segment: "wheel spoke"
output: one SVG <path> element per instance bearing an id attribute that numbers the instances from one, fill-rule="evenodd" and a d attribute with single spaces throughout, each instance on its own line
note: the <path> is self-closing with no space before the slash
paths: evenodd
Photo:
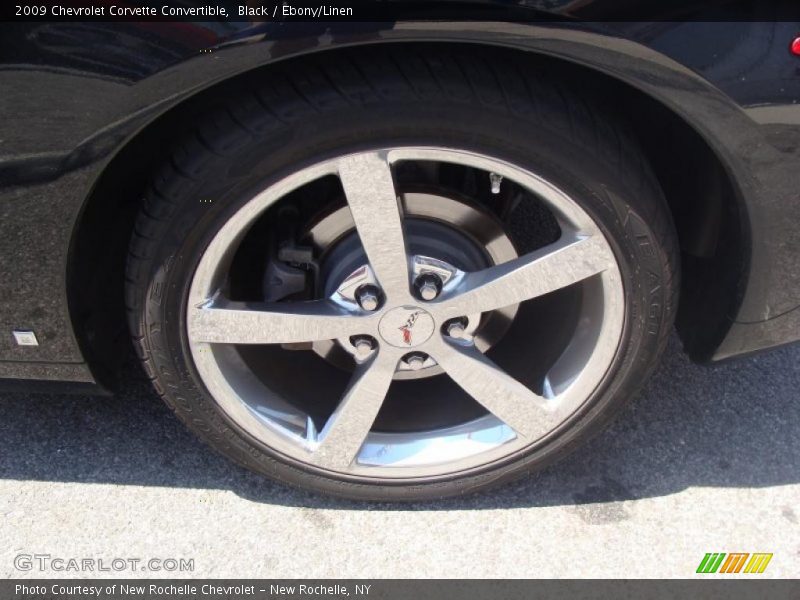
<path id="1" fill-rule="evenodd" d="M 533 392 L 507 374 L 472 345 L 466 345 L 442 341 L 440 347 L 433 355 L 439 364 L 455 382 L 485 408 L 523 437 L 535 439 L 548 431 L 553 425 L 553 414 L 546 406 L 546 400 Z"/>
<path id="2" fill-rule="evenodd" d="M 400 303 L 407 301 L 410 295 L 409 286 L 408 261 L 399 207 L 390 165 L 381 153 L 364 153 L 343 158 L 339 164 L 339 174 L 354 222 L 372 268 L 385 294 Z"/>
<path id="3" fill-rule="evenodd" d="M 379 350 L 376 356 L 369 361 L 358 366 L 340 403 L 319 434 L 320 444 L 312 456 L 312 461 L 319 466 L 335 469 L 345 469 L 352 464 L 369 432 L 384 400 L 394 375 L 399 355 L 389 350 Z"/>
<path id="4" fill-rule="evenodd" d="M 325 300 L 289 303 L 254 303 L 223 301 L 189 309 L 187 317 L 189 337 L 192 342 L 243 344 L 271 344 L 305 342 L 334 339 L 364 332 L 370 316 L 361 317 L 353 315 L 331 301 Z"/>
<path id="5" fill-rule="evenodd" d="M 615 261 L 607 242 L 599 235 L 579 238 L 570 237 L 508 262 L 484 270 L 466 274 L 458 288 L 454 295 L 442 299 L 435 308 L 441 318 L 495 310 L 546 294 L 586 279 L 615 266 Z"/>

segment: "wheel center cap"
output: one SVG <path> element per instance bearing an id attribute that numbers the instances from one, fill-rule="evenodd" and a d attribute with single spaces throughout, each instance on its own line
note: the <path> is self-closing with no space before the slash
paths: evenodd
<path id="1" fill-rule="evenodd" d="M 429 339 L 435 330 L 435 325 L 433 317 L 423 309 L 413 306 L 401 306 L 388 311 L 381 319 L 379 325 L 379 331 L 382 338 L 389 345 L 400 348 L 414 347 L 423 343 Z"/>

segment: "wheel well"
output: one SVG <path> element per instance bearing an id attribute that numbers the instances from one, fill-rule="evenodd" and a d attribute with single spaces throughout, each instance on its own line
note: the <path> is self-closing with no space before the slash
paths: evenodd
<path id="1" fill-rule="evenodd" d="M 736 189 L 728 173 L 710 146 L 687 122 L 652 97 L 608 75 L 556 58 L 527 52 L 526 59 L 537 66 L 537 75 L 565 80 L 630 121 L 664 191 L 678 233 L 682 255 L 682 284 L 677 325 L 687 351 L 696 361 L 708 359 L 727 331 L 727 316 L 735 312 L 744 263 L 747 238 L 742 223 Z M 118 367 L 131 356 L 124 304 L 124 276 L 128 247 L 145 185 L 156 166 L 169 158 L 169 145 L 163 142 L 180 136 L 201 114 L 212 109 L 224 96 L 249 87 L 256 77 L 261 83 L 275 65 L 268 65 L 223 81 L 174 106 L 147 125 L 116 154 L 96 180 L 74 233 L 67 278 L 70 311 L 85 357 L 99 381 L 114 388 Z M 279 66 L 298 68 L 313 55 L 282 62 Z M 341 52 L 370 51 L 369 47 L 326 51 L 326 58 Z M 505 52 L 524 53 L 520 50 L 496 49 L 498 56 Z M 718 250 L 726 248 L 725 256 Z"/>

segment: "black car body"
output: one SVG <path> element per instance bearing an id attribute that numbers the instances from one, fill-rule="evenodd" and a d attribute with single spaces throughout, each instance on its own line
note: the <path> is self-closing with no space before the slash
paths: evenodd
<path id="1" fill-rule="evenodd" d="M 0 282 L 0 378 L 7 383 L 56 382 L 94 390 L 113 388 L 115 370 L 129 349 L 124 312 L 124 265 L 145 176 L 159 160 L 172 135 L 191 122 L 198 109 L 279 65 L 316 55 L 391 45 L 433 44 L 499 48 L 527 55 L 562 72 L 624 108 L 665 193 L 680 240 L 682 281 L 676 326 L 687 353 L 696 361 L 716 361 L 800 340 L 800 57 L 791 51 L 800 29 L 782 5 L 768 2 L 658 3 L 636 5 L 636 22 L 613 1 L 485 3 L 426 3 L 435 18 L 386 22 L 140 22 L 10 20 L 0 25 Z M 11 333 L 32 331 L 39 345 L 20 345 Z M 417 6 L 418 16 L 432 16 Z"/>

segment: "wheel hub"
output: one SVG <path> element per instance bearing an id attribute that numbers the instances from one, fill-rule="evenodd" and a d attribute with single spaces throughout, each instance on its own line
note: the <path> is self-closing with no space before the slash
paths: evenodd
<path id="1" fill-rule="evenodd" d="M 475 271 L 516 258 L 517 254 L 508 236 L 493 218 L 465 199 L 457 199 L 442 193 L 408 192 L 399 197 L 405 217 L 412 279 L 424 281 L 427 275 L 433 276 L 446 288 L 456 275 L 465 271 Z M 377 280 L 369 267 L 367 258 L 355 233 L 355 226 L 347 206 L 331 212 L 314 223 L 303 236 L 304 243 L 312 245 L 319 254 L 325 257 L 322 263 L 322 294 L 349 308 L 359 305 L 358 288 L 377 285 Z M 478 313 L 469 316 L 464 335 L 474 336 L 475 345 L 484 353 L 502 338 L 516 315 L 518 305 L 511 305 L 485 315 Z M 353 339 L 348 338 L 315 342 L 312 349 L 329 362 L 345 370 L 352 370 L 353 357 L 358 358 Z M 426 356 L 421 364 L 410 365 L 404 361 L 399 362 L 394 379 L 421 379 L 444 373 L 432 358 Z M 411 333 L 412 345 L 396 341 L 404 335 L 398 328 L 409 318 L 407 314 L 404 319 L 399 319 L 391 334 L 388 325 L 385 343 L 398 348 L 413 348 L 421 335 L 416 330 Z M 418 290 L 419 296 L 424 299 L 424 290 Z"/>
<path id="2" fill-rule="evenodd" d="M 394 348 L 414 348 L 428 341 L 440 325 L 424 307 L 417 305 L 405 305 L 389 309 L 382 317 L 378 325 L 378 335 L 383 342 Z M 362 265 L 346 277 L 330 297 L 344 308 L 350 309 L 361 304 L 359 293 L 363 290 L 377 289 L 377 281 L 369 265 Z M 411 261 L 411 271 L 416 279 L 429 276 L 438 278 L 443 289 L 451 290 L 466 273 L 447 263 L 427 256 L 412 256 Z M 473 314 L 465 316 L 462 322 L 461 337 L 472 339 L 484 353 L 500 336 L 501 332 L 497 326 L 503 323 L 492 323 L 492 315 Z M 358 364 L 363 358 L 357 347 L 358 338 L 340 338 L 335 341 L 320 341 L 313 345 L 314 352 L 344 369 L 350 368 L 352 363 L 351 355 Z M 414 361 L 401 361 L 397 367 L 394 379 L 415 379 L 429 377 L 443 373 L 433 358 L 425 356 L 416 356 Z M 507 307 L 500 315 L 513 317 L 517 307 Z"/>

